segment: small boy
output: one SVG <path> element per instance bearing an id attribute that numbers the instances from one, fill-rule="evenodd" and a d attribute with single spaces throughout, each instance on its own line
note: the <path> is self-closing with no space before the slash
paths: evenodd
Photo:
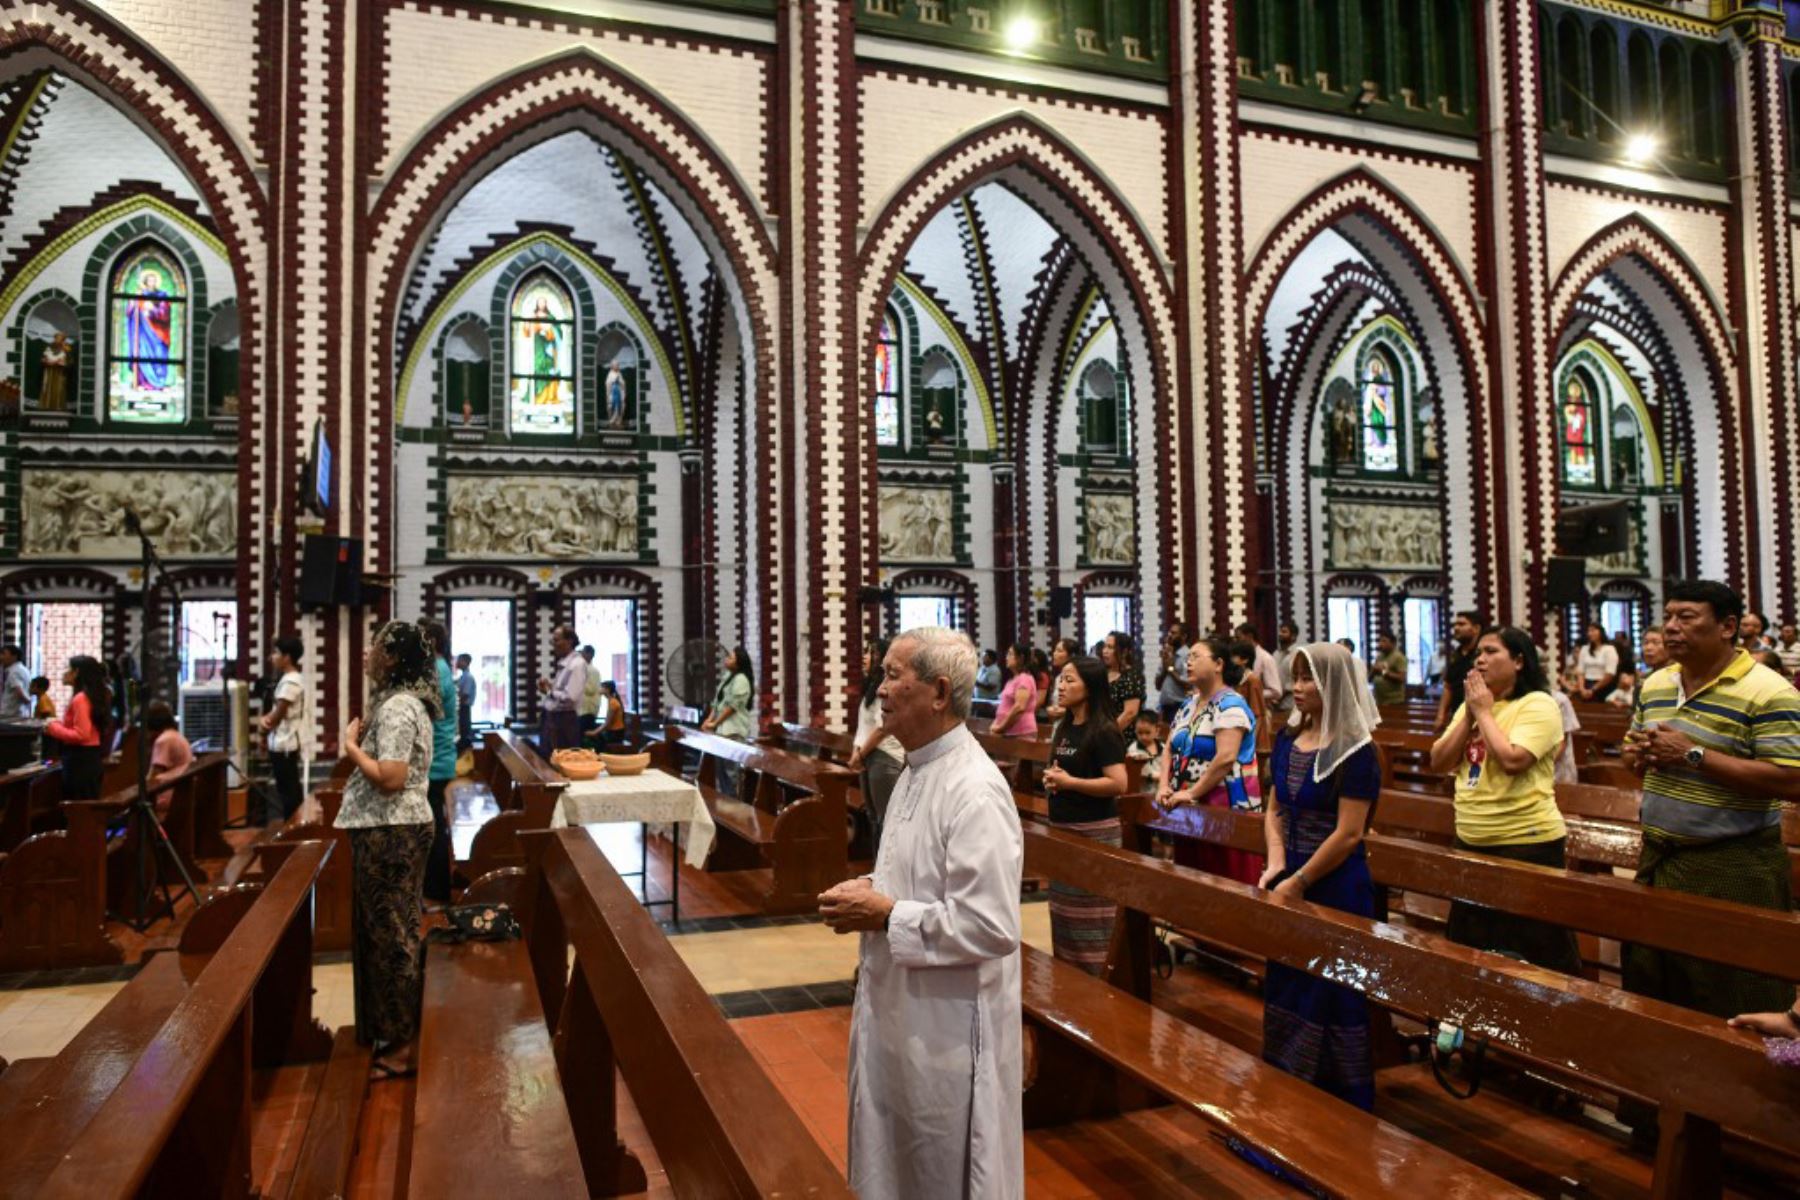
<path id="1" fill-rule="evenodd" d="M 1636 673 L 1628 668 L 1618 672 L 1614 689 L 1607 697 L 1607 703 L 1624 708 L 1632 708 L 1635 703 L 1635 693 Z"/>
<path id="2" fill-rule="evenodd" d="M 47 677 L 40 676 L 32 679 L 29 685 L 29 694 L 34 697 L 33 718 L 41 720 L 50 720 L 56 717 L 55 705 L 49 696 L 49 681 Z"/>
<path id="3" fill-rule="evenodd" d="M 1139 763 L 1140 778 L 1143 788 L 1154 791 L 1160 779 L 1164 738 L 1162 723 L 1155 711 L 1140 711 L 1134 726 L 1134 737 L 1126 751 L 1127 761 Z"/>

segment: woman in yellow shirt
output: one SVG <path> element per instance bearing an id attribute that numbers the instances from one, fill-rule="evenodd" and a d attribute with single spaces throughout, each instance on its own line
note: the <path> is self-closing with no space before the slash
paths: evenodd
<path id="1" fill-rule="evenodd" d="M 1557 868 L 1565 867 L 1566 827 L 1554 797 L 1555 764 L 1564 734 L 1559 708 L 1550 691 L 1531 636 L 1514 627 L 1486 630 L 1479 639 L 1475 666 L 1467 678 L 1465 700 L 1431 751 L 1431 769 L 1445 773 L 1455 767 L 1455 849 L 1461 851 Z M 1458 943 L 1505 953 L 1551 969 L 1579 974 L 1581 963 L 1574 934 L 1566 928 L 1457 901 L 1452 904 L 1447 936 Z"/>

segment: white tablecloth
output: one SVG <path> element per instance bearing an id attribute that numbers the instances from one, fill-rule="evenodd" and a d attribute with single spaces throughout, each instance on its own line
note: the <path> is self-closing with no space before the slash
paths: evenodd
<path id="1" fill-rule="evenodd" d="M 603 775 L 591 781 L 570 781 L 552 818 L 551 828 L 602 823 L 637 822 L 652 824 L 681 823 L 689 826 L 684 837 L 686 862 L 695 869 L 702 868 L 716 837 L 716 825 L 697 787 L 659 770 L 649 769 L 636 776 Z"/>

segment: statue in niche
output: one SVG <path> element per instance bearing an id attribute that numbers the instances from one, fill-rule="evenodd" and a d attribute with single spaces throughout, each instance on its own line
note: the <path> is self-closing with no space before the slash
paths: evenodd
<path id="1" fill-rule="evenodd" d="M 40 411 L 61 412 L 67 410 L 67 385 L 66 376 L 72 343 L 66 334 L 59 331 L 54 336 L 50 345 L 44 349 L 40 358 L 43 374 L 37 406 Z"/>
<path id="2" fill-rule="evenodd" d="M 884 561 L 952 561 L 954 557 L 953 494 L 949 488 L 883 484 L 879 487 L 880 551 Z"/>
<path id="3" fill-rule="evenodd" d="M 1442 563 L 1441 522 L 1436 509 L 1366 503 L 1334 502 L 1330 508 L 1330 561 L 1335 568 L 1400 568 L 1437 569 Z"/>
<path id="4" fill-rule="evenodd" d="M 928 441 L 935 443 L 942 442 L 945 436 L 945 423 L 943 413 L 935 405 L 926 412 L 926 433 Z"/>
<path id="5" fill-rule="evenodd" d="M 1355 466 L 1360 462 L 1360 421 L 1354 402 L 1347 396 L 1340 395 L 1332 404 L 1329 416 L 1330 444 L 1330 457 L 1332 465 Z"/>
<path id="6" fill-rule="evenodd" d="M 1085 557 L 1089 563 L 1128 564 L 1135 561 L 1135 543 L 1132 496 L 1126 494 L 1110 493 L 1091 493 L 1084 496 L 1086 546 Z"/>
<path id="7" fill-rule="evenodd" d="M 625 387 L 623 377 L 616 359 L 610 363 L 605 381 L 605 389 L 607 413 L 606 418 L 606 427 L 613 429 L 622 429 L 625 423 Z"/>
<path id="8" fill-rule="evenodd" d="M 565 479 L 541 476 L 450 476 L 448 483 L 448 553 L 455 557 L 499 559 L 637 557 L 639 550 L 638 521 L 638 480 L 627 477 Z"/>
<path id="9" fill-rule="evenodd" d="M 27 470 L 23 475 L 22 502 L 24 521 L 23 554 L 49 556 L 93 555 L 97 550 L 87 543 L 134 539 L 126 523 L 126 512 L 136 512 L 144 533 L 169 557 L 226 557 L 236 553 L 236 475 L 218 472 L 62 470 Z"/>

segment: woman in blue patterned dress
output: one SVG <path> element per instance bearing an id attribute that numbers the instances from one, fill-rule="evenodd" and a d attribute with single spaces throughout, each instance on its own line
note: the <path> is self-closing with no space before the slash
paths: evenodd
<path id="1" fill-rule="evenodd" d="M 1368 690 L 1359 684 L 1352 655 L 1333 643 L 1302 647 L 1292 662 L 1295 716 L 1276 740 L 1271 756 L 1272 786 L 1265 815 L 1267 867 L 1259 884 L 1277 896 L 1293 897 L 1366 917 L 1374 917 L 1374 890 L 1362 840 L 1379 791 L 1382 769 L 1370 735 L 1379 718 Z M 1272 961 L 1266 972 L 1263 1053 L 1265 1060 L 1361 1108 L 1371 1109 L 1374 1095 L 1368 1006 L 1363 994 Z"/>
<path id="2" fill-rule="evenodd" d="M 1227 682 L 1226 645 L 1222 639 L 1204 639 L 1191 646 L 1188 656 L 1190 695 L 1172 723 L 1156 805 L 1166 814 L 1152 827 L 1175 836 L 1174 858 L 1177 863 L 1254 884 L 1263 868 L 1258 855 L 1205 842 L 1197 836 L 1201 822 L 1189 806 L 1227 807 L 1256 812 L 1262 808 L 1256 768 L 1256 720 L 1248 704 Z"/>

